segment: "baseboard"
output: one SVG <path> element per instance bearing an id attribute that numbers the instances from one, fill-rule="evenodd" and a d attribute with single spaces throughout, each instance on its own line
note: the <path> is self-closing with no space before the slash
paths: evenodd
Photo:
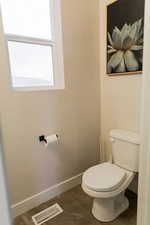
<path id="1" fill-rule="evenodd" d="M 51 187 L 41 192 L 26 199 L 16 204 L 12 205 L 12 213 L 13 217 L 16 217 L 24 213 L 41 204 L 55 197 L 60 194 L 61 194 L 66 191 L 69 190 L 74 187 L 80 184 L 81 184 L 82 173 L 80 174 L 79 174 L 58 184 Z"/>

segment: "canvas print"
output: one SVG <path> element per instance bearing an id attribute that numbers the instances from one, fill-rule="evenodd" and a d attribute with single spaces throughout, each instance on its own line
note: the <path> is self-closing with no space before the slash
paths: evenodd
<path id="1" fill-rule="evenodd" d="M 142 72 L 143 66 L 143 48 L 144 26 L 144 0 L 117 0 L 117 1 L 107 6 L 107 73 L 110 75 L 131 74 L 138 73 Z"/>

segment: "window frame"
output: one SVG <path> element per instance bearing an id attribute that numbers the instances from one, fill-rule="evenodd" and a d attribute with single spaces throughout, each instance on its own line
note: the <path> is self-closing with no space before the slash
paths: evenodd
<path id="1" fill-rule="evenodd" d="M 11 81 L 11 85 L 13 90 L 20 91 L 49 90 L 63 89 L 65 88 L 64 81 L 64 71 L 63 50 L 63 35 L 62 28 L 61 7 L 61 0 L 49 0 L 50 2 L 50 10 L 51 28 L 52 36 L 51 40 L 47 39 L 38 38 L 19 35 L 9 34 L 11 33 L 5 33 L 6 42 L 8 58 L 9 70 Z M 22 87 L 14 87 L 12 81 L 13 77 L 11 71 L 10 59 L 9 56 L 8 41 L 13 41 L 18 43 L 35 44 L 35 45 L 48 46 L 52 47 L 52 51 L 53 69 L 53 85 L 30 86 Z"/>

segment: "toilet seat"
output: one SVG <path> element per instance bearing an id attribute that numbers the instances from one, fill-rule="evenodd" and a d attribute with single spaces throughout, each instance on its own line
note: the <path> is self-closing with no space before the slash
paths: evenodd
<path id="1" fill-rule="evenodd" d="M 84 173 L 83 178 L 83 182 L 87 187 L 88 188 L 94 191 L 101 192 L 109 192 L 114 190 L 121 186 L 121 185 L 124 181 L 126 178 L 126 170 L 123 169 L 119 167 L 114 164 L 107 162 L 108 163 L 103 163 L 95 166 L 89 169 Z"/>

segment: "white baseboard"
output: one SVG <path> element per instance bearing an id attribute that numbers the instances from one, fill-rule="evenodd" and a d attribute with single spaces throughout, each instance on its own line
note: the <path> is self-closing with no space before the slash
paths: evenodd
<path id="1" fill-rule="evenodd" d="M 12 211 L 13 217 L 19 216 L 20 215 L 41 204 L 55 197 L 60 194 L 61 194 L 66 191 L 80 184 L 81 184 L 82 173 L 80 174 L 79 174 L 58 184 L 51 187 L 41 192 L 26 199 L 16 204 L 12 205 Z"/>

